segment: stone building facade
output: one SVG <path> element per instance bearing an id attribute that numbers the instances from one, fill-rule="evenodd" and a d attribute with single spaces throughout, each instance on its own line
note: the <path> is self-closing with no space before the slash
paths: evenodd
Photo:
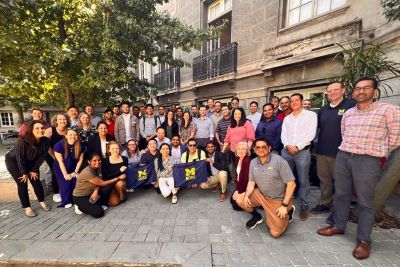
<path id="1" fill-rule="evenodd" d="M 377 42 L 382 45 L 390 59 L 400 62 L 400 22 L 387 22 L 383 15 L 379 0 L 205 0 L 171 0 L 159 8 L 189 25 L 199 28 L 210 28 L 224 20 L 230 22 L 219 39 L 205 43 L 200 51 L 194 50 L 188 54 L 174 48 L 175 57 L 180 57 L 194 65 L 190 68 L 170 69 L 166 66 L 153 69 L 153 81 L 165 88 L 157 93 L 156 103 L 167 106 L 174 104 L 185 106 L 202 103 L 210 97 L 227 102 L 233 96 L 238 96 L 241 100 L 240 105 L 247 109 L 250 101 L 255 100 L 261 105 L 269 101 L 270 97 L 288 95 L 294 92 L 302 92 L 306 98 L 311 98 L 317 107 L 325 102 L 323 92 L 331 76 L 341 71 L 341 66 L 335 55 L 342 49 L 338 44 L 346 48 L 355 47 Z M 400 81 L 387 75 L 387 83 L 392 85 L 393 91 L 383 92 L 383 101 L 400 104 Z"/>

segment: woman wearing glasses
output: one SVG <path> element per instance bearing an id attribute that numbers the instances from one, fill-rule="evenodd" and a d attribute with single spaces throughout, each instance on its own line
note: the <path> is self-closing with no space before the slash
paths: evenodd
<path id="1" fill-rule="evenodd" d="M 121 156 L 128 158 L 128 165 L 131 166 L 135 167 L 140 165 L 141 155 L 141 154 L 138 147 L 138 142 L 135 140 L 129 140 L 127 144 L 127 150 L 124 150 L 121 154 Z"/>

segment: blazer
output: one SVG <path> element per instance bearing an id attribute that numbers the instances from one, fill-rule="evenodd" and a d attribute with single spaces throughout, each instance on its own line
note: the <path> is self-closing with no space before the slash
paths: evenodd
<path id="1" fill-rule="evenodd" d="M 174 123 L 172 125 L 172 135 L 179 134 L 179 126 L 177 122 L 175 120 Z M 165 132 L 168 125 L 167 122 L 167 118 L 161 125 L 161 127 L 165 129 Z M 167 137 L 171 139 L 173 137 L 171 136 L 167 136 L 166 134 Z"/>
<path id="2" fill-rule="evenodd" d="M 85 155 L 85 159 L 88 159 L 91 154 L 95 153 L 101 156 L 102 158 L 101 143 L 100 138 L 98 133 L 96 133 L 96 134 L 89 137 L 87 144 L 87 149 Z M 115 141 L 115 137 L 107 134 L 106 138 L 106 142 Z"/>
<path id="3" fill-rule="evenodd" d="M 215 151 L 214 158 L 214 165 L 213 163 L 214 168 L 215 168 L 220 171 L 226 171 L 226 164 L 225 155 L 219 151 Z M 210 163 L 207 163 L 207 168 L 208 174 L 210 177 L 212 173 L 211 171 L 211 167 Z M 210 158 L 209 154 L 207 152 L 207 158 Z"/>
<path id="4" fill-rule="evenodd" d="M 119 115 L 116 119 L 115 124 L 115 129 L 114 134 L 115 136 L 115 140 L 121 144 L 125 144 L 126 142 L 126 132 L 124 120 L 123 115 Z M 139 122 L 136 116 L 135 116 L 131 114 L 130 117 L 130 130 L 129 128 L 131 139 L 139 141 L 138 140 L 140 139 Z"/>
<path id="5" fill-rule="evenodd" d="M 251 159 L 252 158 L 246 155 L 243 159 L 240 172 L 238 176 L 238 180 L 235 180 L 235 184 L 236 186 L 235 191 L 237 190 L 239 194 L 240 194 L 246 191 L 247 186 L 249 178 L 249 170 Z M 235 165 L 236 167 L 239 161 L 239 158 L 236 158 L 235 161 Z M 233 170 L 236 171 L 236 170 L 237 169 Z"/>

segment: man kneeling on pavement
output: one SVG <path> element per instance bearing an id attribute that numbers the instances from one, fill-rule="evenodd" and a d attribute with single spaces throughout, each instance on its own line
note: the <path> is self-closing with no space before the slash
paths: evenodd
<path id="1" fill-rule="evenodd" d="M 263 222 L 263 217 L 254 209 L 261 206 L 264 210 L 266 219 L 266 224 L 269 229 L 271 236 L 275 238 L 279 237 L 286 231 L 288 224 L 291 220 L 295 208 L 292 204 L 292 196 L 296 186 L 295 182 L 295 178 L 286 160 L 277 154 L 270 153 L 271 147 L 268 141 L 264 138 L 257 138 L 254 143 L 254 149 L 257 157 L 251 161 L 249 171 L 249 181 L 247 187 L 246 192 L 237 196 L 236 201 L 239 206 L 244 210 L 252 214 L 252 218 L 245 224 L 247 228 L 252 229 L 259 224 Z"/>

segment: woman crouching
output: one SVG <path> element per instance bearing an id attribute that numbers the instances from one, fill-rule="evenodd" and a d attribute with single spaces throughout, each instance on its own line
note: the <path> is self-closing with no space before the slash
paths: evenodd
<path id="1" fill-rule="evenodd" d="M 172 204 L 176 204 L 178 199 L 177 198 L 177 193 L 178 189 L 174 187 L 174 182 L 172 166 L 177 162 L 173 159 L 170 154 L 170 146 L 164 142 L 160 147 L 160 155 L 154 160 L 154 164 L 157 175 L 158 180 L 159 188 L 162 194 L 165 198 L 169 196 L 172 192 Z"/>
<path id="2" fill-rule="evenodd" d="M 110 196 L 114 189 L 114 185 L 118 182 L 125 179 L 127 175 L 122 174 L 112 179 L 105 181 L 102 180 L 101 167 L 101 157 L 97 154 L 91 154 L 88 159 L 88 165 L 77 177 L 77 183 L 73 193 L 73 200 L 75 204 L 75 212 L 78 214 L 86 213 L 96 218 L 102 217 L 107 206 Z"/>

